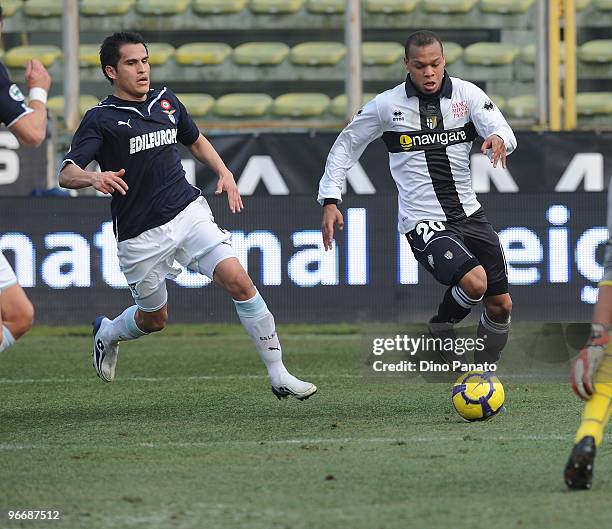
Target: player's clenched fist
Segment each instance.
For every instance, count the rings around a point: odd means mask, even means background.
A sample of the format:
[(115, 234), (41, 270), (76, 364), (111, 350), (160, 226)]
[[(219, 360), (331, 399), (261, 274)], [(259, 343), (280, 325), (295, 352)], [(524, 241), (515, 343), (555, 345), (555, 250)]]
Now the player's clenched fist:
[(29, 89), (36, 87), (39, 87), (48, 92), (51, 84), (51, 78), (48, 72), (40, 61), (33, 59), (27, 63), (25, 74), (25, 78)]
[(98, 191), (107, 194), (111, 194), (117, 191), (124, 196), (128, 190), (128, 185), (122, 178), (125, 173), (125, 169), (121, 169), (118, 171), (106, 171), (93, 174), (91, 185)]
[(332, 249), (334, 234), (334, 225), (338, 226), (339, 230), (343, 230), (343, 215), (334, 203), (323, 207), (322, 234), (325, 251)]

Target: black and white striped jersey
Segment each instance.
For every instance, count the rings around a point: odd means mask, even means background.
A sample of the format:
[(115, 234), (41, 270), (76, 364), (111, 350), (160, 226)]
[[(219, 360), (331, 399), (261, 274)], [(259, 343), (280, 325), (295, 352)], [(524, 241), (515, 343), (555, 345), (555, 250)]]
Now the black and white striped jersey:
[(369, 143), (381, 136), (389, 152), (389, 166), (398, 189), (398, 229), (402, 234), (411, 231), (420, 220), (455, 221), (468, 217), (481, 208), (473, 189), (470, 170), (470, 152), (473, 140), (478, 136), (486, 138), (493, 134), (500, 136), (505, 143), (508, 155), (516, 148), (516, 137), (498, 108), (482, 90), (472, 83), (445, 74), (441, 90), (437, 95), (425, 96), (416, 90), (409, 78), (403, 83), (378, 95), (364, 106), (339, 135), (330, 151), (319, 187), (318, 200), (322, 205), (325, 198), (341, 199), (341, 193), (347, 172), (358, 160)]

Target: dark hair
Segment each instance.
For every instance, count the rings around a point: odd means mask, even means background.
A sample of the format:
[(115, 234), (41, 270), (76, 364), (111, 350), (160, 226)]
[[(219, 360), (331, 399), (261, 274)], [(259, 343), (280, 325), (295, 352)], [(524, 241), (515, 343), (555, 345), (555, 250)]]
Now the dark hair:
[(430, 45), (436, 42), (440, 45), (441, 49), (443, 49), (442, 41), (440, 39), (435, 33), (427, 30), (420, 30), (411, 34), (408, 38), (405, 45), (405, 56), (409, 58), (410, 48), (413, 47), (422, 47)]
[(123, 44), (142, 44), (148, 52), (148, 49), (143, 38), (139, 33), (133, 32), (117, 32), (105, 38), (100, 48), (100, 59), (102, 71), (107, 79), (113, 84), (113, 80), (108, 76), (104, 68), (109, 65), (116, 69), (120, 56), (120, 49)]

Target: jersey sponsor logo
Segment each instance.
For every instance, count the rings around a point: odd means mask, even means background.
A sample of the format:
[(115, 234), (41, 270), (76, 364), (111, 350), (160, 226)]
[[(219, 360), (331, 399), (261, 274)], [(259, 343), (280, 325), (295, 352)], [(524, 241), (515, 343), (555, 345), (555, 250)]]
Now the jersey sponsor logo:
[(12, 84), (9, 89), (9, 94), (12, 99), (19, 102), (24, 101), (25, 98), (19, 87), (15, 84)]
[(454, 118), (457, 119), (462, 118), (468, 115), (469, 111), (469, 107), (465, 101), (456, 101), (451, 104), (451, 110)]
[(160, 130), (137, 136), (130, 138), (130, 155), (134, 154), (144, 150), (152, 149), (158, 147), (177, 143), (177, 129), (173, 128)]
[(129, 127), (130, 128), (132, 128), (131, 123), (130, 125), (131, 118), (127, 120), (127, 122), (119, 120), (118, 120), (117, 124), (118, 126), (125, 125)]
[(449, 146), (472, 141), (476, 138), (476, 132), (473, 124), (470, 122), (460, 128), (445, 131), (431, 132), (427, 130), (406, 132), (388, 131), (384, 132), (382, 138), (386, 145), (389, 151), (394, 153), (411, 151), (443, 149)]

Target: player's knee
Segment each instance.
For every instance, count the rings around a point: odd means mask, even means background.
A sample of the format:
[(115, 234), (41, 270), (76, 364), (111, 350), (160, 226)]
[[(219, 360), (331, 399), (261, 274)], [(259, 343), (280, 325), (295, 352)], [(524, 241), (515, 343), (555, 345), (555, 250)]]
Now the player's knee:
[(509, 295), (500, 296), (493, 301), (487, 303), (486, 308), (488, 314), (494, 321), (499, 322), (503, 322), (507, 321), (511, 314), (512, 310), (512, 301)]
[(478, 299), (483, 296), (487, 289), (487, 279), (485, 271), (481, 266), (478, 266), (469, 272), (460, 280), (459, 285), (464, 292), (472, 299)]
[(12, 334), (16, 340), (28, 332), (32, 328), (34, 320), (34, 313), (35, 315), (34, 307), (28, 299), (26, 304), (25, 302), (19, 313), (15, 318), (11, 326)]

